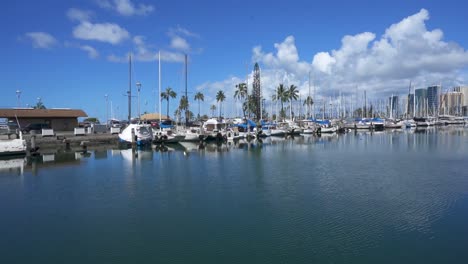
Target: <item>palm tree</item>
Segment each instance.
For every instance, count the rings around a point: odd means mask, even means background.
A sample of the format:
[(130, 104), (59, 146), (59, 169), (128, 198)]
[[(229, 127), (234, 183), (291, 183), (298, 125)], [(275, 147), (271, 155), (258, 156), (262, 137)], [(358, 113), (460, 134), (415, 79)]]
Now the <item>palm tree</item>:
[(187, 114), (186, 118), (189, 120), (193, 120), (194, 116), (193, 112), (189, 110), (187, 111), (186, 112), (186, 116)]
[(216, 99), (219, 104), (220, 104), (219, 111), (219, 117), (221, 118), (222, 107), (222, 103), (225, 99), (226, 98), (223, 91), (221, 90), (219, 90), (216, 96)]
[(194, 97), (194, 101), (195, 100), (197, 101), (198, 99), (198, 120), (200, 117), (200, 101), (204, 101), (204, 94), (200, 92), (197, 92)]
[(271, 113), (272, 111), (271, 116), (273, 121), (273, 115), (274, 117), (275, 115), (275, 118), (274, 119), (277, 120), (278, 113), (277, 112), (277, 99), (275, 94), (272, 94), (271, 97), (272, 103), (272, 107), (273, 107), (273, 101), (275, 104), (275, 114), (274, 116), (273, 114), (273, 108), (272, 108)]
[[(234, 94), (234, 98), (237, 100), (244, 100), (247, 96), (247, 84), (245, 83), (240, 83), (236, 85), (236, 89)], [(243, 106), (242, 108), (243, 112), (243, 116), (245, 117), (245, 110)], [(244, 103), (243, 104), (244, 106)]]
[(185, 95), (180, 98), (179, 107), (178, 107), (180, 111), (185, 113), (186, 121), (187, 123), (188, 121), (187, 116), (187, 112), (189, 105), (189, 103), (186, 96)]
[(211, 114), (212, 112), (212, 118), (215, 114), (216, 108), (216, 104), (215, 106), (214, 104), (210, 106)]
[(285, 117), (284, 108), (284, 102), (288, 101), (289, 98), (288, 91), (284, 85), (282, 84), (280, 84), (277, 88), (275, 93), (275, 101), (279, 100), (281, 104), (281, 108), (280, 115), (283, 119)]
[(167, 116), (169, 119), (169, 102), (170, 98), (175, 98), (177, 95), (175, 91), (173, 91), (171, 87), (167, 87), (165, 92), (162, 92), (161, 95), (161, 99), (166, 100), (167, 102)]
[(177, 108), (174, 113), (174, 115), (176, 119), (177, 122), (179, 122), (181, 118), (181, 112), (180, 108)]
[(46, 109), (45, 105), (40, 101), (34, 106), (33, 105), (33, 109)]
[(297, 86), (291, 84), (287, 92), (288, 99), (290, 103), (290, 117), (292, 120), (292, 102), (293, 100), (297, 100), (299, 95), (299, 90), (298, 92)]
[(305, 102), (302, 104), (307, 106), (307, 114), (309, 118), (310, 116), (310, 110), (311, 106), (314, 104), (312, 97), (309, 95), (304, 101)]

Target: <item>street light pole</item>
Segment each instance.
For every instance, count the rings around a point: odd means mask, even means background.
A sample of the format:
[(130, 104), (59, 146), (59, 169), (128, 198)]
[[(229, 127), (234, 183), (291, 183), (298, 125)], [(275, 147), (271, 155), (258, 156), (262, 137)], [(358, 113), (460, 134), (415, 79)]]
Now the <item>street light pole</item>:
[(20, 100), (21, 91), (20, 90), (16, 90), (17, 100), (17, 104), (18, 108), (21, 107)]
[(138, 103), (138, 118), (139, 120), (141, 116), (140, 111), (140, 92), (142, 84), (139, 82), (136, 83), (137, 89), (137, 93), (138, 91), (137, 95), (138, 99), (137, 97)]

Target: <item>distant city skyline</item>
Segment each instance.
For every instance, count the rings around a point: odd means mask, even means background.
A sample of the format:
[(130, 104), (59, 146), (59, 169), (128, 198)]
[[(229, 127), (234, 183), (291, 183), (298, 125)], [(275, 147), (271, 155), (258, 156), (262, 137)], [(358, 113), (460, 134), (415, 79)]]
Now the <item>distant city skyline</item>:
[[(126, 119), (127, 111), (126, 93), (128, 88), (128, 54), (132, 53), (135, 60), (132, 65), (132, 94), (137, 95), (136, 83), (141, 82), (140, 112), (155, 112), (158, 108), (158, 74), (157, 53), (162, 52), (162, 90), (169, 86), (177, 93), (177, 98), (171, 101), (171, 109), (175, 109), (184, 90), (184, 55), (188, 53), (188, 93), (191, 111), (198, 114), (198, 105), (193, 99), (196, 92), (202, 92), (206, 96), (201, 108), (201, 114), (210, 114), (209, 106), (216, 103), (215, 95), (220, 89), (227, 95), (223, 108), (227, 115), (239, 112), (240, 102), (235, 103), (233, 96), (236, 84), (246, 81), (248, 75), (249, 91), (252, 91), (254, 65), (257, 61), (260, 67), (262, 94), (267, 106), (276, 86), (281, 83), (297, 85), (302, 101), (307, 97), (309, 90), (309, 75), (316, 94), (315, 102), (337, 98), (341, 94), (349, 99), (360, 98), (365, 89), (369, 100), (384, 100), (392, 95), (407, 95), (409, 83), (418, 88), (442, 85), (441, 92), (468, 84), (468, 38), (464, 27), (468, 22), (463, 2), (449, 0), (420, 3), (401, 1), (378, 3), (371, 1), (335, 1), (327, 3), (310, 3), (306, 1), (295, 1), (279, 4), (263, 1), (239, 1), (235, 3), (176, 1), (163, 3), (146, 0), (134, 0), (34, 1), (21, 0), (3, 3), (0, 18), (3, 36), (1, 53), (3, 61), (1, 65), (2, 81), (0, 108), (34, 105), (40, 100), (46, 107), (83, 109), (88, 115), (105, 120), (106, 116)], [(132, 99), (132, 115), (137, 116), (137, 97)]]

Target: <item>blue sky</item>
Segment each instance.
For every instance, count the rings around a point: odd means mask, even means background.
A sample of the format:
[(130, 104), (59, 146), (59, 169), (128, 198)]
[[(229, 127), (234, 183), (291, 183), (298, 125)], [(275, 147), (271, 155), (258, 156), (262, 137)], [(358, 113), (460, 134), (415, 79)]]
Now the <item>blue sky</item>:
[[(468, 23), (465, 3), (458, 1), (361, 1), (238, 1), (226, 3), (222, 1), (87, 0), (63, 1), (53, 0), (35, 1), (5, 1), (0, 12), (2, 39), (1, 62), (2, 82), (0, 107), (13, 107), (17, 105), (15, 90), (21, 90), (21, 106), (36, 104), (38, 96), (47, 107), (83, 108), (90, 116), (105, 118), (105, 94), (109, 95), (115, 118), (126, 118), (127, 108), (126, 99), (123, 95), (128, 88), (128, 68), (126, 57), (129, 52), (134, 53), (133, 75), (133, 92), (137, 81), (142, 82), (141, 111), (154, 111), (157, 101), (155, 97), (158, 83), (157, 52), (162, 50), (162, 88), (170, 86), (181, 95), (184, 84), (182, 54), (187, 53), (189, 57), (189, 98), (198, 90), (206, 94), (202, 113), (208, 113), (209, 105), (215, 104), (214, 96), (217, 90), (223, 90), (229, 98), (224, 107), (227, 114), (237, 110), (232, 95), (235, 84), (245, 80), (247, 70), (252, 71), (254, 61), (258, 61), (262, 70), (262, 85), (267, 99), (279, 82), (298, 85), (303, 96), (308, 93), (308, 76), (310, 71), (316, 91), (316, 101), (334, 99), (340, 92), (351, 98), (365, 89), (372, 98), (382, 98), (390, 94), (404, 94), (411, 80), (416, 88), (440, 83), (446, 88), (467, 83), (468, 37), (464, 28)], [(176, 106), (177, 98), (171, 105), (171, 116)], [(192, 103), (192, 111), (197, 113), (197, 103)], [(136, 115), (136, 97), (133, 108)], [(165, 114), (165, 101), (161, 107)]]

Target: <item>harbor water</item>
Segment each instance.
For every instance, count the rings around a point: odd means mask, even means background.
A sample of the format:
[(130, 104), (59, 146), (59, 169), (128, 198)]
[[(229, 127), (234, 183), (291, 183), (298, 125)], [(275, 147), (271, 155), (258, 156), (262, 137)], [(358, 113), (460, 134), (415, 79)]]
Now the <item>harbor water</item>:
[(53, 153), (31, 158), (12, 158), (0, 161), (0, 263), (284, 263), (464, 263), (468, 257), (468, 128), (453, 128), (352, 133), (341, 135), (304, 136), (292, 138), (267, 138), (261, 142), (256, 141), (204, 146), (203, 150), (193, 143), (171, 146), (164, 152), (151, 149), (126, 150), (110, 149), (82, 153), (73, 151)]

